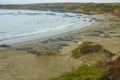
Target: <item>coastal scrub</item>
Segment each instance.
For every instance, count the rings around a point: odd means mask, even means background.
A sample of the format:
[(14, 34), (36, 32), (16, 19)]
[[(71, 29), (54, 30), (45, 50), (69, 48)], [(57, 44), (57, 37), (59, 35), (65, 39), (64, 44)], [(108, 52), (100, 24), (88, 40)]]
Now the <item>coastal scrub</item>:
[(57, 78), (51, 79), (52, 80), (99, 80), (103, 75), (107, 73), (107, 70), (106, 70), (102, 68), (98, 68), (90, 66), (87, 66), (85, 65), (80, 67), (76, 70), (74, 70), (70, 72), (65, 73), (61, 76)]
[(91, 42), (85, 42), (83, 43), (78, 47), (76, 49), (72, 50), (72, 54), (71, 57), (76, 58), (78, 58), (82, 55), (93, 53), (99, 52), (97, 53), (101, 52), (105, 53), (114, 54), (109, 51), (103, 48), (100, 44), (96, 44)]

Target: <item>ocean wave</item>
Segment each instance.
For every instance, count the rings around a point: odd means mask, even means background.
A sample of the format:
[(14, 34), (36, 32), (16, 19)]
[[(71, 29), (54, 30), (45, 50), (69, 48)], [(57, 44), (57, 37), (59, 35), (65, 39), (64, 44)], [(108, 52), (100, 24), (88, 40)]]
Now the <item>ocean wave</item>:
[(17, 12), (0, 12), (0, 15), (56, 15), (56, 13), (52, 12), (25, 12), (19, 11)]
[(17, 38), (28, 36), (41, 33), (48, 31), (46, 30), (37, 30), (39, 31), (25, 33), (23, 34), (10, 35), (6, 36), (0, 37), (0, 41), (7, 40), (11, 39), (12, 37), (12, 39)]
[(68, 27), (74, 25), (72, 24), (66, 24), (68, 25), (64, 25), (54, 28), (42, 28), (38, 30), (36, 28), (36, 31), (26, 33), (22, 34), (9, 35), (0, 37), (0, 41), (2, 41), (6, 40), (19, 38), (29, 36), (38, 34), (43, 33), (50, 31), (60, 30), (60, 29)]

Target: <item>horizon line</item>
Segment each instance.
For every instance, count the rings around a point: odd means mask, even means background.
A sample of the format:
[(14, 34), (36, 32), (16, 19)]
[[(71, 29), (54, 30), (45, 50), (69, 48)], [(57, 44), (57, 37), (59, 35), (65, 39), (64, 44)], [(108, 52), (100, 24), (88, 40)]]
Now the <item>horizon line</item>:
[(67, 3), (84, 3), (82, 4), (87, 3), (91, 4), (89, 3), (93, 4), (91, 3), (96, 4), (107, 4), (111, 3), (115, 4), (119, 4), (120, 2), (44, 2), (38, 3), (34, 2), (32, 3), (12, 3), (8, 4), (10, 3), (6, 4), (0, 4), (1, 5), (21, 5), (34, 4), (53, 4), (58, 3), (56, 4), (64, 3), (62, 4)]

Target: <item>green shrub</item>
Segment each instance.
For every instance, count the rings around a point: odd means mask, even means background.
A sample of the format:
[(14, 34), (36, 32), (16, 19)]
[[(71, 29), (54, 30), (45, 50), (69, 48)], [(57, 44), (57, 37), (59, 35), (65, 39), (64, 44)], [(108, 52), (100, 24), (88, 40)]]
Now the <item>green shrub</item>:
[(84, 54), (90, 52), (91, 52), (91, 44), (93, 43), (89, 42), (85, 42), (80, 45), (80, 46), (73, 50), (72, 51), (73, 54), (71, 56), (75, 58), (79, 58), (82, 54), (83, 53)]
[(77, 51), (80, 49), (77, 48), (73, 50), (72, 49), (72, 53), (71, 57), (78, 58), (81, 56), (80, 51)]
[(93, 52), (93, 50), (94, 46), (90, 44), (82, 44), (81, 47), (80, 45), (78, 49), (80, 49), (80, 52), (84, 54), (87, 53)]
[(80, 49), (80, 52), (83, 53), (83, 54), (96, 52), (101, 50), (102, 46), (98, 44), (92, 44), (87, 42), (86, 44), (86, 42), (84, 43), (81, 45), (80, 45), (78, 49)]
[(95, 44), (93, 47), (93, 52), (96, 52), (101, 50), (102, 48), (103, 47), (99, 44)]
[(82, 54), (83, 55), (91, 53), (99, 52), (108, 53), (112, 55), (112, 54), (114, 54), (109, 51), (103, 48), (100, 44), (96, 44), (91, 42), (85, 42), (83, 43), (78, 47), (76, 49), (72, 50), (72, 54), (71, 57), (75, 58), (79, 58)]
[(73, 54), (71, 56), (75, 58), (79, 58), (81, 55), (91, 53), (97, 52), (101, 50), (102, 48), (102, 46), (98, 44), (94, 44), (91, 42), (85, 42), (83, 43), (77, 48), (73, 50), (72, 51)]
[(63, 74), (65, 75), (63, 75), (58, 78), (51, 79), (54, 80), (99, 80), (101, 77), (102, 76), (107, 73), (107, 70), (103, 69), (104, 68), (99, 68), (87, 66), (86, 65), (81, 67), (80, 67), (76, 70), (66, 73)]

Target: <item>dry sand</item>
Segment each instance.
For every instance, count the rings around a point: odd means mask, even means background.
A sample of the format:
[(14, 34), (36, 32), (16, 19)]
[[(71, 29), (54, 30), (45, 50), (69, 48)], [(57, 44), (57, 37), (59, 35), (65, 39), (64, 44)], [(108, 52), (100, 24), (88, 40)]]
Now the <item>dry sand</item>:
[[(0, 80), (47, 80), (51, 78), (56, 77), (60, 75), (65, 72), (69, 71), (76, 68), (82, 64), (87, 64), (91, 65), (104, 60), (104, 55), (100, 54), (102, 55), (95, 54), (83, 56), (79, 59), (75, 60), (77, 59), (70, 58), (71, 50), (75, 49), (78, 45), (78, 44), (72, 41), (64, 41), (70, 45), (65, 47), (64, 47), (60, 50), (62, 55), (49, 56), (47, 55), (37, 56), (34, 54), (27, 53), (27, 51), (25, 50), (16, 50), (16, 48), (29, 47), (33, 47), (37, 49), (37, 50), (41, 50), (41, 46), (42, 46), (41, 40), (45, 40), (43, 39), (40, 40), (38, 40), (27, 42), (15, 44), (13, 44), (11, 48), (0, 48)], [(120, 19), (110, 15), (104, 16), (106, 15), (91, 15), (90, 18), (95, 18), (99, 20), (97, 21), (90, 26), (80, 30), (73, 31), (59, 35), (53, 37), (53, 38), (56, 37), (70, 34), (81, 37), (82, 39), (82, 41), (89, 41), (99, 43), (105, 47), (107, 49), (116, 54), (114, 58), (118, 57), (120, 54)], [(102, 30), (109, 34), (111, 37), (112, 38), (108, 38), (97, 36), (84, 36), (94, 30)]]

